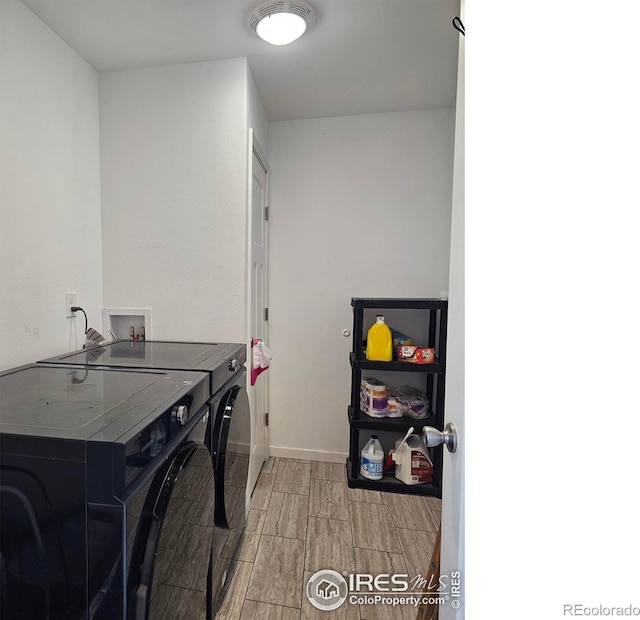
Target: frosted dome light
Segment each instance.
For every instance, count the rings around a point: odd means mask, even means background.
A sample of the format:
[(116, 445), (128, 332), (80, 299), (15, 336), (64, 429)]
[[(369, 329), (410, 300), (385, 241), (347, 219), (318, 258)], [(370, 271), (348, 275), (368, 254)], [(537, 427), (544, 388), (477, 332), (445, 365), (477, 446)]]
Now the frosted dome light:
[(256, 33), (264, 40), (274, 45), (285, 45), (294, 41), (303, 35), (307, 28), (307, 24), (303, 18), (297, 15), (290, 13), (274, 13), (260, 20), (256, 27)]
[(312, 25), (315, 21), (315, 12), (311, 6), (303, 0), (266, 0), (254, 9), (249, 19), (249, 26), (259, 37), (273, 45), (286, 45), (300, 38)]

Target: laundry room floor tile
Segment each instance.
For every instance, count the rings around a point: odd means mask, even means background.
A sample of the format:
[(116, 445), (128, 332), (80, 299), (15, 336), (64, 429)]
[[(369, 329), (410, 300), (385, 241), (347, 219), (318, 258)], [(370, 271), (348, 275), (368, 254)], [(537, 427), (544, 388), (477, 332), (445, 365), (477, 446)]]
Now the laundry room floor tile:
[(330, 569), (340, 572), (354, 572), (355, 564), (351, 532), (344, 522), (334, 519), (321, 518), (310, 516), (307, 534), (305, 560), (305, 570), (314, 572), (326, 569)]
[[(306, 583), (315, 572), (330, 569), (346, 575), (356, 572), (421, 574), (426, 576), (441, 517), (441, 499), (347, 488), (344, 465), (279, 458), (270, 458), (264, 465), (253, 495), (245, 533), (235, 552), (225, 597), (216, 620), (321, 620), (328, 617), (337, 620), (415, 620), (418, 610), (412, 606), (403, 608), (386, 605), (351, 604), (348, 600), (337, 610), (327, 612), (314, 608), (306, 596)], [(235, 542), (230, 540), (221, 555), (229, 554)]]
[[(392, 574), (406, 574), (407, 569), (403, 554), (399, 554), (373, 550), (355, 548), (356, 572), (377, 575), (385, 573)], [(364, 620), (414, 620), (417, 613), (416, 609), (413, 605), (395, 606), (375, 604), (360, 604), (360, 617)]]
[(430, 558), (437, 536), (437, 532), (429, 532), (398, 528), (397, 530), (406, 564), (409, 576), (412, 579), (419, 575), (425, 577), (428, 565), (424, 561), (425, 557)]
[(249, 513), (243, 534), (238, 542), (234, 534), (230, 535), (226, 545), (222, 550), (222, 556), (227, 557), (233, 556), (233, 559), (248, 562), (254, 562), (263, 528), (266, 515), (265, 511), (251, 509)]
[(330, 480), (311, 479), (310, 484), (309, 515), (313, 516), (331, 518), (345, 521), (349, 521), (349, 509), (347, 497), (347, 485), (343, 482), (334, 482)]
[(272, 491), (288, 493), (294, 493), (302, 495), (309, 495), (311, 463), (299, 461), (280, 459)]
[(236, 620), (240, 617), (244, 602), (247, 588), (253, 567), (252, 563), (244, 562), (231, 561), (230, 575), (230, 581), (226, 586), (226, 591), (225, 596), (221, 605), (215, 616), (216, 620)]
[(268, 604), (250, 600), (246, 600), (239, 620), (300, 620), (301, 616), (300, 609)]
[(352, 530), (355, 547), (395, 553), (401, 553), (400, 543), (387, 506), (383, 504), (372, 504), (353, 501), (350, 505)]
[(317, 462), (311, 462), (311, 478), (330, 480), (337, 482), (346, 482), (346, 469), (344, 464)]
[(309, 500), (306, 496), (289, 493), (272, 492), (267, 511), (263, 532), (264, 535), (270, 535), (288, 538), (306, 539)]
[(441, 505), (442, 503), (440, 499), (428, 497), (427, 499), (427, 503), (436, 522), (440, 527), (441, 519)]
[(372, 490), (352, 488), (348, 488), (347, 493), (349, 501), (361, 502), (368, 503), (373, 503), (382, 504), (383, 502), (382, 496), (381, 492)]
[(278, 466), (279, 458), (275, 457), (271, 457), (266, 461), (264, 463), (261, 471), (265, 473), (276, 474)]
[(267, 473), (263, 471), (260, 474), (253, 492), (251, 502), (251, 508), (266, 511), (268, 507), (270, 495), (272, 491), (275, 478), (275, 474)]
[(383, 502), (388, 508), (394, 523), (395, 527), (426, 531), (437, 532), (439, 525), (430, 509), (427, 497), (421, 496), (399, 494), (395, 494), (391, 497), (386, 493), (383, 498)]
[(301, 540), (263, 535), (260, 542), (246, 596), (247, 599), (268, 603), (300, 608), (301, 596), (299, 585), (303, 577), (304, 552), (305, 542)]

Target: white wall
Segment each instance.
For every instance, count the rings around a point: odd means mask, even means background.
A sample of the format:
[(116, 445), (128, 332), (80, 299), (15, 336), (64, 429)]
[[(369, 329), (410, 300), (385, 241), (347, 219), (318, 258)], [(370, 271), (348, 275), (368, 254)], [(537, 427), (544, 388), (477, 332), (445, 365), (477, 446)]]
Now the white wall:
[(152, 307), (152, 338), (245, 342), (247, 123), (254, 123), (261, 134), (266, 135), (266, 118), (256, 98), (248, 111), (248, 92), (252, 81), (245, 58), (221, 61), (186, 64), (137, 70), (102, 73), (100, 79), (103, 234), (104, 238), (104, 304), (108, 307)]
[(347, 359), (352, 339), (343, 337), (342, 329), (352, 329), (351, 297), (437, 297), (448, 285), (453, 139), (453, 115), (450, 109), (437, 110), (270, 123), (269, 130), (269, 161), (271, 166), (270, 255), (270, 347), (274, 355), (270, 372), (270, 443), (273, 455), (297, 455), (341, 461), (348, 450), (347, 408), (350, 396), (350, 367)]
[(102, 287), (98, 105), (98, 76), (94, 70), (18, 0), (2, 0), (0, 26), (0, 310), (0, 370), (80, 347), (84, 341), (84, 318), (65, 319), (64, 291), (77, 292), (77, 302), (88, 312), (90, 324), (99, 329), (101, 322), (101, 291)]

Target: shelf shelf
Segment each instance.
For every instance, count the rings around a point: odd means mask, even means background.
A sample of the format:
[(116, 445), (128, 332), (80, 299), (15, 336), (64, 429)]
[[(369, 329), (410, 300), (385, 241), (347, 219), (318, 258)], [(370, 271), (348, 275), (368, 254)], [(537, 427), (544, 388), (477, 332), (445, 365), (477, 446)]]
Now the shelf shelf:
[(432, 426), (437, 427), (434, 414), (430, 414), (427, 418), (419, 420), (404, 416), (400, 418), (375, 418), (359, 411), (360, 416), (356, 419), (354, 410), (352, 406), (348, 406), (348, 418), (350, 423), (360, 429), (397, 432), (401, 433), (405, 432), (413, 426), (416, 433), (419, 433), (424, 426)]
[[(367, 479), (359, 475), (360, 450), (366, 434), (379, 434), (384, 448), (389, 449), (396, 437), (401, 438), (412, 426), (415, 433), (420, 434), (425, 426), (431, 426), (442, 430), (444, 426), (444, 413), (447, 324), (448, 301), (439, 299), (427, 298), (352, 298), (353, 316), (352, 349), (349, 358), (351, 369), (351, 396), (347, 412), (349, 423), (349, 452), (347, 463), (348, 487), (417, 495), (428, 495), (441, 497), (442, 463), (442, 447), (430, 449), (430, 457), (434, 465), (433, 484), (407, 485), (392, 475), (377, 481)], [(386, 385), (404, 383), (425, 394), (429, 400), (429, 417), (419, 420), (406, 416), (398, 418), (374, 418), (360, 410), (361, 387), (363, 377), (377, 377)], [(365, 322), (369, 325), (374, 314), (383, 314), (401, 332), (405, 333), (423, 346), (433, 348), (437, 355), (435, 364), (415, 364), (397, 360), (385, 362), (367, 360), (365, 352), (366, 338)]]
[(352, 298), (351, 305), (355, 308), (377, 308), (400, 309), (446, 309), (448, 301), (434, 298), (403, 298), (399, 299), (395, 298)]
[(369, 480), (359, 475), (355, 478), (351, 476), (352, 466), (351, 460), (347, 459), (346, 463), (347, 477), (347, 481), (349, 488), (358, 488), (404, 494), (441, 497), (441, 488), (433, 483), (429, 483), (414, 485), (408, 485), (397, 479), (392, 475), (386, 475), (380, 480)]
[(428, 373), (434, 374), (443, 373), (445, 369), (443, 365), (439, 363), (427, 364), (416, 364), (408, 362), (393, 361), (389, 362), (372, 361), (364, 359), (358, 359), (355, 353), (350, 352), (350, 363), (352, 367), (356, 366), (363, 370), (391, 371), (396, 372), (405, 372)]

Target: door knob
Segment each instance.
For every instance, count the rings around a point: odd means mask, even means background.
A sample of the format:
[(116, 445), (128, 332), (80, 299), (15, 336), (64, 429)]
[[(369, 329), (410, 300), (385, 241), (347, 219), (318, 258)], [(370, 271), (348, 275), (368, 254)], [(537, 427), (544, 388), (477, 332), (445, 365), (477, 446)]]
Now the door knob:
[(451, 423), (447, 423), (444, 432), (429, 426), (423, 427), (422, 432), (423, 439), (427, 447), (435, 447), (444, 443), (449, 452), (454, 453), (457, 448), (457, 432), (455, 426)]

